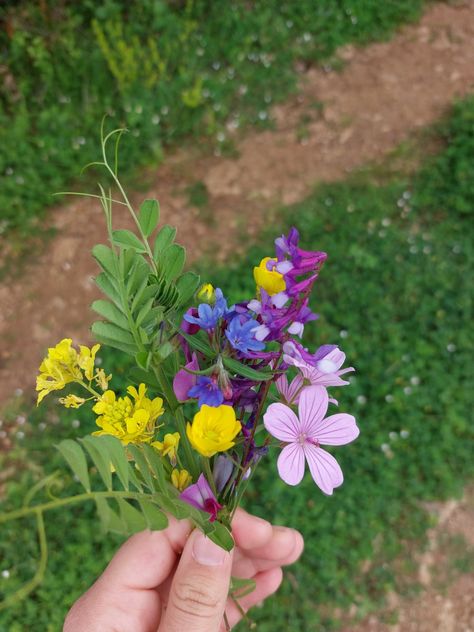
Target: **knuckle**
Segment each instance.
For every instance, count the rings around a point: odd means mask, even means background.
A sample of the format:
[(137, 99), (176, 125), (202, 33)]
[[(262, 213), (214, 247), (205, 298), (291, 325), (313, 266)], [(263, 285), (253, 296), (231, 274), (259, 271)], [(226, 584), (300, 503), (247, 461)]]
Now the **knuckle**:
[(216, 609), (219, 605), (219, 599), (209, 585), (205, 578), (195, 578), (194, 582), (184, 580), (177, 583), (174, 590), (172, 600), (172, 606), (177, 610), (189, 617), (200, 618), (211, 618), (215, 616)]

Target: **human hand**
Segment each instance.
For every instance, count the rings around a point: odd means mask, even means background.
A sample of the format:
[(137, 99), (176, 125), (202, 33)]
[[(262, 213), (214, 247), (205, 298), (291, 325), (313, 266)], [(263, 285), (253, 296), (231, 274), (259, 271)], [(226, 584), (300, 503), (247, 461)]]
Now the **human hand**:
[(233, 523), (234, 550), (229, 554), (203, 536), (198, 530), (193, 530), (189, 522), (169, 518), (169, 526), (164, 531), (144, 531), (133, 536), (121, 547), (103, 573), (88, 591), (74, 604), (67, 616), (62, 632), (220, 632), (225, 630), (223, 619), (224, 611), (231, 627), (241, 619), (241, 613), (232, 600), (228, 599), (230, 577), (253, 578), (257, 584), (255, 590), (238, 601), (244, 611), (261, 602), (277, 590), (282, 580), (282, 567), (297, 560), (303, 549), (303, 538), (296, 530), (275, 526), (240, 509), (236, 513)]

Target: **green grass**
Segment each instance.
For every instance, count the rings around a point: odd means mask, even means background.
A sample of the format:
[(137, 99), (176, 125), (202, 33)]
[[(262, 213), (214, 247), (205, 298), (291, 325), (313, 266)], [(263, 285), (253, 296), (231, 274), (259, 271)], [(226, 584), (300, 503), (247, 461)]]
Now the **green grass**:
[(110, 114), (110, 126), (127, 126), (132, 132), (121, 153), (123, 165), (129, 168), (161, 160), (163, 146), (208, 138), (217, 153), (232, 151), (231, 130), (250, 124), (269, 125), (269, 107), (295, 90), (298, 79), (295, 62), (338, 64), (333, 59), (338, 47), (349, 42), (361, 44), (388, 37), (400, 24), (417, 19), (426, 3), (422, 0), (396, 0), (387, 4), (371, 0), (299, 0), (262, 0), (232, 2), (224, 12), (220, 3), (210, 0), (170, 2), (151, 0), (133, 3), (117, 0), (73, 2), (45, 0), (41, 3), (25, 0), (0, 9), (0, 233), (8, 231), (19, 245), (24, 234), (38, 230), (45, 208), (53, 203), (51, 193), (68, 188), (85, 163), (96, 159), (98, 130), (104, 113)]
[[(345, 474), (345, 484), (330, 498), (323, 496), (307, 476), (298, 489), (288, 488), (277, 478), (274, 458), (261, 465), (246, 502), (249, 509), (278, 523), (291, 525), (303, 531), (307, 544), (303, 560), (287, 573), (287, 578), (278, 596), (253, 614), (262, 632), (287, 630), (308, 632), (334, 629), (333, 608), (357, 604), (360, 615), (380, 604), (386, 590), (398, 584), (395, 570), (415, 540), (422, 540), (431, 519), (421, 508), (420, 501), (457, 495), (474, 474), (472, 400), (472, 339), (469, 332), (473, 298), (468, 286), (474, 267), (473, 226), (464, 210), (464, 198), (470, 190), (458, 185), (459, 161), (473, 160), (474, 125), (459, 122), (473, 119), (474, 97), (459, 104), (438, 130), (449, 143), (413, 175), (382, 178), (380, 170), (366, 170), (345, 182), (320, 187), (306, 201), (281, 211), (278, 229), (272, 226), (243, 258), (219, 270), (207, 268), (207, 276), (237, 301), (253, 293), (252, 266), (272, 250), (272, 238), (295, 222), (301, 232), (303, 247), (324, 249), (330, 254), (314, 293), (314, 307), (322, 317), (307, 329), (309, 346), (338, 341), (357, 370), (350, 387), (339, 390), (340, 410), (355, 413), (362, 434), (355, 443), (336, 450)], [(0, 614), (0, 630), (59, 630), (67, 607), (101, 571), (119, 539), (101, 539), (91, 507), (76, 508), (65, 515), (52, 516), (47, 528), (51, 546), (51, 558), (44, 583), (26, 602)], [(43, 471), (52, 471), (62, 463), (51, 445), (63, 437), (83, 435), (92, 430), (93, 421), (82, 411), (66, 411), (59, 421), (54, 410), (34, 409), (19, 430), (26, 433), (2, 466), (14, 465), (22, 474), (8, 486), (5, 507), (14, 506)], [(27, 524), (2, 527), (0, 570), (10, 570), (10, 578), (0, 578), (0, 594), (8, 593), (33, 574), (37, 540)], [(103, 353), (104, 364), (114, 372), (116, 386), (125, 380), (126, 367), (118, 355)], [(449, 205), (430, 195), (441, 183), (455, 203)], [(5, 424), (17, 424), (18, 409), (6, 413)], [(440, 165), (444, 167), (442, 183), (437, 181)], [(74, 418), (81, 420), (80, 429), (71, 425)]]

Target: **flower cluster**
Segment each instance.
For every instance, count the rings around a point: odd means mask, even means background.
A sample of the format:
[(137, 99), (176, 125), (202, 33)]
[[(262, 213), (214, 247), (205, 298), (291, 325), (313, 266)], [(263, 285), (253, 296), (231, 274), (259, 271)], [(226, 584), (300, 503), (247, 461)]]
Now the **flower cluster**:
[[(98, 429), (93, 435), (111, 435), (121, 440), (129, 460), (134, 458), (132, 444), (149, 446), (158, 455), (171, 497), (204, 512), (209, 521), (227, 524), (241, 497), (242, 486), (248, 482), (260, 460), (275, 448), (280, 449), (277, 466), (281, 479), (289, 485), (297, 485), (303, 478), (306, 464), (315, 483), (327, 495), (343, 482), (343, 472), (332, 454), (321, 446), (344, 446), (360, 434), (354, 416), (338, 412), (327, 415), (328, 407), (339, 405), (328, 389), (347, 385), (346, 375), (355, 369), (345, 366), (345, 355), (337, 345), (325, 344), (311, 352), (302, 343), (305, 327), (318, 318), (310, 306), (311, 292), (327, 256), (325, 252), (301, 250), (297, 230), (293, 227), (289, 233), (275, 239), (275, 255), (264, 257), (254, 268), (255, 294), (232, 306), (221, 289), (206, 283), (195, 294), (196, 304), (178, 313), (180, 325), (171, 316), (156, 325), (142, 313), (140, 322), (150, 322), (139, 340), (159, 340), (162, 348), (168, 334), (167, 355), (153, 355), (157, 344), (138, 354), (140, 370), (148, 384), (153, 384), (158, 396), (150, 398), (144, 383), (128, 387), (124, 397), (109, 388), (110, 376), (94, 366), (98, 347), (73, 349), (71, 339), (65, 339), (49, 351), (41, 366), (37, 384), (39, 402), (49, 393), (72, 383), (80, 385), (88, 395), (69, 394), (60, 400), (67, 407), (77, 407), (92, 399)], [(169, 307), (160, 311), (151, 291), (159, 285), (151, 285), (149, 307), (159, 313), (173, 314)], [(158, 438), (157, 433), (162, 426), (165, 434)], [(138, 472), (144, 466), (137, 463)]]

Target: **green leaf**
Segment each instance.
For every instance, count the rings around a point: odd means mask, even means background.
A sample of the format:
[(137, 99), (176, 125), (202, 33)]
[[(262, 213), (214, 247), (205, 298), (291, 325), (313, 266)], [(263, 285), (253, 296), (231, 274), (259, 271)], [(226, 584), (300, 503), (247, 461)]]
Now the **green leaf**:
[(150, 273), (150, 269), (148, 265), (141, 255), (138, 254), (133, 266), (130, 270), (128, 275), (126, 278), (126, 287), (128, 296), (133, 296), (140, 288), (144, 281), (148, 281)]
[(232, 358), (224, 356), (222, 358), (225, 366), (232, 372), (252, 380), (257, 381), (266, 381), (272, 378), (274, 374), (270, 371), (264, 370), (257, 370), (250, 367)]
[(116, 499), (120, 512), (120, 516), (125, 526), (126, 530), (129, 535), (143, 530), (147, 528), (147, 521), (141, 512), (128, 502), (122, 498), (118, 498)]
[(146, 320), (149, 315), (150, 311), (151, 311), (154, 299), (150, 298), (142, 307), (138, 313), (136, 317), (136, 325), (139, 326)]
[(160, 385), (157, 380), (153, 372), (144, 370), (138, 367), (133, 367), (128, 374), (133, 382), (138, 383), (142, 382), (156, 390), (160, 391)]
[(120, 293), (111, 280), (103, 271), (95, 278), (95, 282), (101, 291), (113, 301), (116, 306), (120, 309), (122, 308), (122, 301)]
[(154, 245), (154, 250), (153, 252), (155, 261), (159, 262), (158, 261), (164, 249), (168, 246), (173, 243), (176, 233), (176, 228), (172, 227), (168, 225), (164, 225), (160, 230), (157, 235)]
[(138, 288), (132, 301), (131, 310), (133, 314), (144, 305), (143, 304), (149, 300), (150, 298), (154, 299), (159, 289), (159, 285), (155, 283), (155, 284), (148, 285), (148, 279)]
[(157, 350), (157, 353), (161, 361), (165, 360), (172, 352), (173, 354), (174, 349), (173, 345), (168, 341), (166, 341), (166, 342), (159, 346)]
[(129, 490), (129, 464), (126, 455), (125, 449), (119, 439), (109, 435), (102, 435), (101, 440), (104, 446), (104, 450), (107, 454), (124, 489), (127, 491)]
[(167, 247), (160, 255), (158, 263), (159, 265), (159, 272), (167, 281), (171, 281), (181, 274), (185, 261), (186, 256), (185, 249), (181, 246), (177, 244), (172, 244)]
[(190, 345), (194, 349), (200, 352), (204, 355), (209, 358), (213, 358), (216, 356), (216, 352), (211, 348), (209, 344), (201, 339), (198, 334), (194, 335), (190, 335), (184, 332), (178, 328), (180, 334)]
[(98, 436), (95, 437), (91, 436), (87, 436), (79, 440), (83, 445), (89, 454), (101, 477), (108, 491), (112, 491), (112, 480), (111, 463), (107, 456), (107, 452), (101, 449), (101, 441), (102, 437)]
[(111, 532), (115, 532), (120, 534), (124, 534), (125, 530), (124, 524), (114, 510), (109, 506), (107, 499), (96, 495), (95, 499), (97, 511), (99, 516), (104, 533)]
[(102, 244), (96, 244), (92, 250), (92, 254), (102, 269), (107, 273), (113, 278), (117, 278), (118, 271), (117, 266), (116, 256), (112, 249)]
[(141, 351), (143, 352), (139, 352), (135, 355), (135, 359), (139, 367), (145, 371), (147, 371), (148, 370), (152, 355), (147, 351)]
[(128, 230), (121, 229), (119, 230), (113, 230), (112, 235), (113, 243), (121, 247), (126, 248), (133, 248), (136, 252), (145, 254), (146, 250), (143, 244), (140, 240), (135, 234)]
[(144, 454), (153, 473), (156, 479), (157, 487), (165, 494), (167, 490), (167, 485), (164, 472), (163, 464), (161, 458), (159, 454), (155, 449), (150, 446), (145, 444), (143, 446), (143, 450)]
[(114, 324), (101, 321), (95, 321), (92, 326), (92, 331), (95, 336), (107, 338), (111, 340), (115, 340), (129, 346), (134, 347), (136, 346), (133, 336), (129, 332)]
[(156, 488), (154, 482), (153, 474), (150, 472), (150, 468), (148, 464), (147, 460), (142, 451), (138, 446), (132, 444), (128, 446), (128, 450), (132, 456), (138, 468), (138, 471), (141, 475), (150, 492), (154, 492)]
[(154, 199), (146, 199), (140, 207), (138, 219), (141, 228), (146, 237), (150, 236), (157, 226), (159, 219), (160, 210), (158, 201)]
[(73, 472), (77, 477), (85, 489), (89, 492), (91, 491), (87, 462), (85, 455), (80, 445), (75, 441), (71, 439), (67, 439), (60, 442), (56, 447), (59, 450)]
[(123, 313), (112, 303), (102, 299), (100, 299), (93, 302), (91, 306), (92, 310), (93, 310), (101, 316), (102, 316), (110, 322), (125, 330), (128, 330), (129, 326), (127, 319)]
[(200, 277), (193, 272), (189, 271), (184, 273), (176, 282), (176, 286), (180, 294), (180, 298), (179, 305), (183, 306), (189, 302), (198, 288), (200, 281)]
[(119, 341), (113, 340), (105, 336), (96, 334), (95, 335), (96, 340), (104, 345), (117, 349), (133, 357), (136, 353), (137, 349), (135, 345), (131, 346), (124, 343), (120, 343)]
[(148, 528), (154, 530), (160, 530), (165, 529), (168, 525), (168, 519), (166, 515), (155, 505), (151, 502), (147, 500), (139, 498), (139, 503), (143, 514), (147, 522)]
[(231, 551), (234, 546), (234, 541), (231, 534), (227, 528), (220, 522), (217, 521), (213, 523), (215, 529), (207, 535), (212, 541), (220, 546), (227, 551)]

